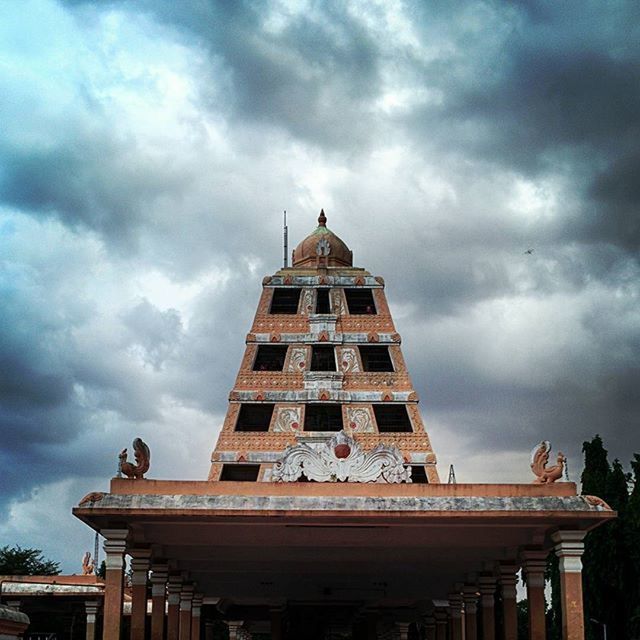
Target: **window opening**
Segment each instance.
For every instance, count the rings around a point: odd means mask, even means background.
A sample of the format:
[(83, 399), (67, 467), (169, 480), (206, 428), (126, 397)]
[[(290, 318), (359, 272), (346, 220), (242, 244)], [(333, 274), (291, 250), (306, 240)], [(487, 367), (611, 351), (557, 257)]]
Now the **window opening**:
[(383, 433), (390, 432), (412, 432), (412, 426), (405, 405), (399, 404), (374, 404), (373, 408), (379, 432)]
[(336, 364), (334, 348), (335, 347), (323, 345), (321, 346), (312, 346), (312, 354), (310, 371), (336, 371)]
[(344, 289), (348, 308), (350, 314), (369, 315), (373, 315), (377, 313), (372, 291), (371, 289), (350, 289)]
[(411, 479), (413, 483), (428, 484), (428, 479), (426, 473), (426, 469), (424, 465), (411, 465)]
[(390, 355), (388, 346), (360, 346), (359, 348), (364, 372), (394, 372), (393, 364)]
[(275, 404), (242, 404), (240, 410), (236, 424), (236, 431), (268, 431)]
[(298, 311), (298, 306), (301, 292), (301, 288), (274, 288), (270, 311), (271, 314), (296, 314)]
[(255, 482), (258, 478), (260, 468), (260, 464), (224, 464), (220, 478), (221, 481), (228, 481)]
[(285, 345), (259, 345), (253, 367), (253, 371), (283, 371), (288, 346)]
[(327, 314), (331, 313), (330, 307), (329, 296), (329, 289), (317, 289), (316, 294), (316, 314)]
[(343, 427), (342, 422), (342, 409), (340, 404), (308, 404), (305, 409), (304, 431), (341, 431)]

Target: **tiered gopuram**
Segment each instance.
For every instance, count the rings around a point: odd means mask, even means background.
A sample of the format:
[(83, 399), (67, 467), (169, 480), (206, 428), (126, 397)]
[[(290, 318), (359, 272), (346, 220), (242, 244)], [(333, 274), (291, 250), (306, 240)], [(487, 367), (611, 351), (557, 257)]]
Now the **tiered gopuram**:
[[(293, 253), (292, 266), (265, 278), (256, 314), (246, 341), (247, 346), (234, 387), (230, 394), (228, 412), (213, 455), (209, 480), (268, 481), (284, 478), (274, 475), (273, 464), (281, 459), (286, 448), (301, 443), (317, 449), (337, 432), (344, 430), (366, 453), (383, 443), (399, 450), (414, 482), (439, 482), (436, 461), (418, 407), (418, 396), (412, 384), (401, 350), (401, 339), (395, 328), (385, 296), (383, 279), (352, 265), (352, 253), (341, 239), (326, 227), (326, 216), (321, 211), (317, 229), (300, 243)], [(301, 479), (316, 480), (305, 473), (303, 463)], [(364, 475), (365, 481), (378, 480)], [(351, 481), (361, 477), (352, 473)]]

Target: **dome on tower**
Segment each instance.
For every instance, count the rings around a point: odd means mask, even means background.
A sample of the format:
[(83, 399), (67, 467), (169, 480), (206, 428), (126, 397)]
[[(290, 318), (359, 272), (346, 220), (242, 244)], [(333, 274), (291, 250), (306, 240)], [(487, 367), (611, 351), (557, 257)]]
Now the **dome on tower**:
[(326, 217), (322, 209), (318, 221), (318, 226), (311, 234), (301, 241), (293, 252), (292, 267), (316, 267), (321, 259), (328, 266), (352, 266), (352, 253), (344, 242), (335, 234), (326, 227)]

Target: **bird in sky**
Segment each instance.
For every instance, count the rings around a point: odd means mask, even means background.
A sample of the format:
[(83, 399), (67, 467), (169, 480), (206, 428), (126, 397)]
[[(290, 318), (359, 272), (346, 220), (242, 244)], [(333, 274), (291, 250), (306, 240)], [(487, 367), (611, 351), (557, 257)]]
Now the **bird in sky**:
[(534, 249), (532, 248), (527, 249), (524, 253), (525, 254), (531, 255), (534, 251)]

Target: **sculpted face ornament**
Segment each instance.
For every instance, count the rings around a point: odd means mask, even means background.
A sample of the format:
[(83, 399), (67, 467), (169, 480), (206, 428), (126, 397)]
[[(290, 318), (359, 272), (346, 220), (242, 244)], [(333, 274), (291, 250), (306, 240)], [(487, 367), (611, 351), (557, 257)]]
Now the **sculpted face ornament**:
[(330, 241), (326, 238), (321, 238), (323, 239), (319, 240), (316, 246), (316, 252), (318, 256), (329, 256), (331, 249)]
[(303, 443), (287, 448), (283, 458), (274, 464), (273, 475), (274, 480), (284, 482), (295, 482), (304, 475), (307, 479), (320, 482), (383, 482), (392, 483), (411, 482), (411, 468), (405, 465), (403, 457), (398, 449), (381, 443), (371, 451), (365, 453), (354, 438), (341, 431), (317, 449)]

